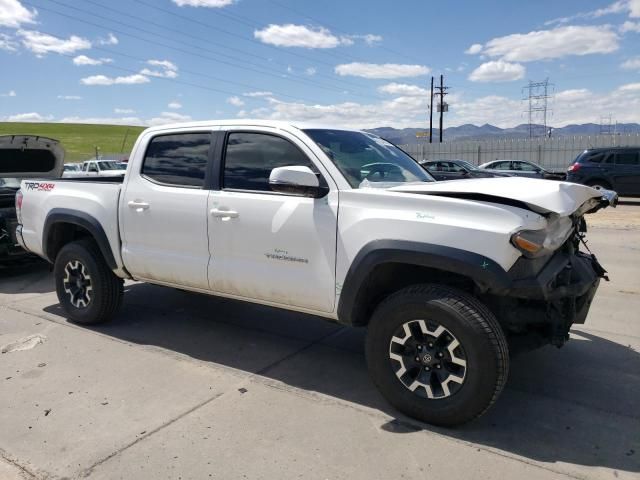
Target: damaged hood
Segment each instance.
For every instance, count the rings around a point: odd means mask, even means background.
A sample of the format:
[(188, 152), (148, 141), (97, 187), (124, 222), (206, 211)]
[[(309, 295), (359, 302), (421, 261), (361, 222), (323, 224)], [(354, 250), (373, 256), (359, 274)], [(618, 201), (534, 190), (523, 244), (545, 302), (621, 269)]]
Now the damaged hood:
[(57, 178), (61, 177), (64, 167), (64, 150), (58, 141), (50, 138), (27, 135), (7, 135), (0, 137), (0, 178)]
[(523, 206), (535, 212), (544, 214), (552, 213), (562, 216), (567, 216), (579, 211), (580, 213), (591, 212), (610, 205), (614, 207), (617, 202), (617, 195), (613, 192), (599, 190), (579, 184), (558, 181), (535, 179), (523, 177), (504, 177), (500, 178), (485, 178), (426, 183), (415, 183), (392, 187), (389, 191), (408, 193), (442, 196), (486, 202), (507, 204), (515, 206)]

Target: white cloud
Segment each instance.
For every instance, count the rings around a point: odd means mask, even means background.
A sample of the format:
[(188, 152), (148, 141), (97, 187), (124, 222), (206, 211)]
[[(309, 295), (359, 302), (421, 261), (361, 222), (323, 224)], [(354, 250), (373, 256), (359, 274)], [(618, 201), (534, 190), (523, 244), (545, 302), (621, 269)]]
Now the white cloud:
[(73, 58), (74, 65), (81, 66), (90, 65), (92, 66), (101, 65), (105, 63), (110, 63), (114, 61), (109, 58), (105, 58), (95, 59), (84, 55), (80, 55)]
[(420, 65), (392, 64), (378, 64), (354, 62), (355, 63), (336, 65), (335, 72), (341, 76), (355, 76), (373, 79), (388, 79), (406, 77), (412, 77), (429, 74), (430, 70), (428, 67)]
[(173, 101), (168, 104), (168, 108), (173, 109), (180, 109), (182, 108), (182, 104), (176, 101)]
[(185, 6), (198, 7), (221, 8), (230, 5), (236, 1), (234, 0), (172, 0), (175, 4), (181, 7)]
[(573, 102), (583, 100), (592, 96), (592, 92), (587, 89), (584, 88), (580, 89), (570, 89), (558, 92), (555, 94), (554, 99), (556, 101), (565, 102)]
[(640, 57), (634, 57), (636, 58), (629, 59), (624, 62), (620, 65), (621, 68), (625, 70), (636, 70), (640, 71)]
[(14, 28), (19, 28), (24, 23), (30, 24), (35, 23), (35, 19), (37, 15), (37, 10), (30, 10), (25, 7), (17, 0), (0, 0), (0, 26)]
[(332, 34), (328, 29), (321, 27), (309, 27), (302, 25), (289, 24), (279, 25), (271, 24), (261, 30), (254, 30), (254, 37), (267, 44), (285, 47), (322, 48), (334, 48), (345, 42), (338, 37)]
[(309, 76), (312, 76), (316, 74), (317, 73), (317, 69), (314, 67), (309, 67), (305, 69), (305, 74)]
[(248, 97), (264, 97), (273, 96), (273, 93), (269, 91), (255, 91), (253, 92), (249, 92), (243, 93), (243, 96)]
[(237, 117), (242, 118), (247, 117), (247, 111), (243, 109), (244, 110), (240, 110), (236, 115)]
[(237, 96), (232, 96), (227, 99), (227, 103), (237, 107), (243, 106), (245, 103), (242, 99)]
[(159, 117), (155, 117), (150, 119), (146, 123), (150, 125), (162, 125), (171, 123), (186, 122), (192, 120), (192, 116), (180, 114), (176, 112), (162, 112)]
[(158, 67), (161, 69), (151, 69), (145, 68), (140, 71), (140, 74), (148, 76), (164, 78), (176, 78), (178, 75), (178, 68), (173, 62), (166, 60), (152, 60), (147, 60), (147, 64), (153, 67)]
[(412, 96), (430, 95), (429, 91), (425, 89), (415, 85), (402, 84), (396, 83), (390, 83), (377, 88), (379, 92), (393, 95)]
[(632, 83), (630, 84), (623, 85), (618, 88), (619, 93), (620, 92), (639, 92), (640, 94), (640, 83)]
[(101, 39), (97, 42), (101, 45), (115, 45), (119, 44), (119, 40), (118, 39), (114, 34), (110, 33), (109, 33), (107, 38), (105, 39)]
[(559, 27), (549, 30), (534, 31), (524, 34), (513, 34), (493, 39), (486, 43), (480, 53), (493, 57), (499, 57), (507, 61), (524, 62), (560, 58), (570, 55), (583, 55), (613, 52), (619, 48), (618, 36), (608, 25), (602, 26), (567, 26)]
[(82, 98), (81, 96), (73, 95), (58, 95), (57, 98), (61, 100), (74, 101), (78, 100), (82, 100)]
[(54, 117), (50, 116), (44, 116), (36, 112), (31, 112), (27, 113), (24, 113), (12, 115), (6, 118), (6, 121), (13, 122), (45, 122), (50, 120)]
[(21, 37), (22, 45), (37, 55), (44, 55), (48, 53), (72, 54), (79, 50), (83, 50), (91, 48), (91, 41), (75, 35), (70, 36), (68, 39), (64, 39), (41, 33), (37, 31), (29, 30), (18, 30), (17, 35)]
[(363, 35), (349, 35), (341, 37), (342, 41), (346, 44), (347, 41), (352, 40), (349, 44), (353, 44), (353, 40), (363, 40), (367, 45), (372, 46), (379, 44), (383, 40), (383, 36), (372, 34), (365, 34)]
[(134, 109), (126, 108), (114, 108), (114, 113), (119, 114), (131, 114), (135, 113), (135, 111)]
[(632, 17), (632, 11), (635, 7), (633, 5), (640, 5), (639, 0), (618, 0), (608, 6), (591, 11), (578, 13), (574, 15), (556, 18), (546, 22), (545, 25), (560, 24), (565, 24), (572, 21), (580, 19), (585, 19), (598, 18), (606, 15), (622, 13), (628, 11)]
[(96, 75), (83, 78), (80, 80), (82, 84), (92, 86), (108, 86), (118, 84), (140, 84), (147, 83), (150, 81), (148, 77), (140, 74), (133, 74), (128, 76), (108, 77), (104, 75)]
[(490, 61), (482, 64), (478, 67), (469, 75), (468, 80), (475, 82), (499, 82), (521, 80), (525, 74), (525, 67), (518, 63), (511, 63), (500, 60), (496, 61)]
[(13, 90), (11, 90), (5, 93), (0, 94), (0, 97), (16, 97), (17, 95), (15, 91)]
[(17, 50), (18, 45), (9, 34), (0, 33), (0, 50), (8, 51), (9, 52), (13, 52)]
[(463, 53), (473, 55), (478, 54), (482, 51), (483, 47), (482, 44), (481, 44), (475, 43), (477, 44), (473, 44)]
[(640, 22), (636, 22), (626, 21), (621, 25), (620, 30), (620, 32), (623, 33), (631, 32), (640, 33)]
[(640, 0), (629, 0), (628, 6), (629, 8), (629, 16), (632, 18), (640, 18)]

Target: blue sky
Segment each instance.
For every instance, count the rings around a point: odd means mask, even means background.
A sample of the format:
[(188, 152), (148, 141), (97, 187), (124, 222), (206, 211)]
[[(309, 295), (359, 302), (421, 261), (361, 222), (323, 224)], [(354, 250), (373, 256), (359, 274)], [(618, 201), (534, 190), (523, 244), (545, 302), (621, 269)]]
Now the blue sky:
[(0, 0), (0, 120), (156, 124), (178, 121), (246, 117), (302, 120), (367, 128), (379, 126), (426, 126), (429, 77), (444, 74), (450, 108), (445, 120), (447, 127), (467, 123), (513, 126), (527, 121), (522, 87), (530, 80), (539, 81), (547, 77), (554, 85), (550, 125), (595, 122), (608, 115), (617, 122), (640, 122), (640, 0), (598, 1), (427, 1), (325, 0), (320, 2), (285, 0)]

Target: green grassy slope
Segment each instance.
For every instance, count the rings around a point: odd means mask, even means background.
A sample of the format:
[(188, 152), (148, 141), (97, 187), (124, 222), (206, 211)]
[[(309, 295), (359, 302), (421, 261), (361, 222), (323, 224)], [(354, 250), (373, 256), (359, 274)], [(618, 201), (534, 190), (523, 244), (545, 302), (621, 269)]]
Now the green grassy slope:
[(95, 146), (99, 147), (100, 153), (129, 153), (138, 135), (145, 127), (110, 125), (76, 124), (48, 123), (24, 123), (0, 122), (0, 135), (15, 134), (24, 134), (44, 136), (59, 140), (66, 151), (65, 162), (75, 162), (85, 160), (95, 156)]

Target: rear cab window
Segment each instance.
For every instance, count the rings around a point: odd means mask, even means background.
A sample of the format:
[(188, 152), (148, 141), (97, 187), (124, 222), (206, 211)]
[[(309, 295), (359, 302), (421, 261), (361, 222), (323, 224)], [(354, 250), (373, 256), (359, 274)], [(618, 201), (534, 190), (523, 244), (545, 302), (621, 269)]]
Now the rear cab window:
[(208, 132), (189, 132), (155, 136), (148, 144), (140, 174), (145, 178), (155, 183), (174, 186), (196, 188), (203, 188), (205, 184), (205, 179), (211, 144), (212, 134)]

